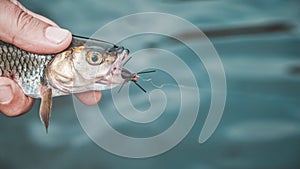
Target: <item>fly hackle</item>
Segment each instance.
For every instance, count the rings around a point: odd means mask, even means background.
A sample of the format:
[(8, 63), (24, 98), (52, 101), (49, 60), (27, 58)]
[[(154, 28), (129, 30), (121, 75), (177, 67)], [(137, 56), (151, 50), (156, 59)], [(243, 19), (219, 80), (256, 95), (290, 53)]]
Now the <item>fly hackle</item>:
[[(124, 81), (121, 86), (119, 90), (118, 89), (118, 93), (120, 92), (124, 85), (126, 83), (130, 81), (134, 82), (135, 85), (140, 88), (143, 92), (147, 93), (147, 92), (141, 85), (136, 82), (138, 82), (138, 78), (140, 74), (143, 74), (156, 72), (156, 70), (143, 71), (136, 73), (132, 73), (126, 69), (123, 68), (121, 74), (121, 75), (124, 80)], [(130, 58), (127, 60), (128, 61)]]
[(147, 93), (147, 91), (141, 86), (137, 83), (138, 82), (133, 81), (136, 85), (137, 86), (145, 93)]
[(148, 71), (144, 71), (136, 73), (139, 75), (139, 74), (152, 73), (157, 71), (155, 70), (150, 70)]

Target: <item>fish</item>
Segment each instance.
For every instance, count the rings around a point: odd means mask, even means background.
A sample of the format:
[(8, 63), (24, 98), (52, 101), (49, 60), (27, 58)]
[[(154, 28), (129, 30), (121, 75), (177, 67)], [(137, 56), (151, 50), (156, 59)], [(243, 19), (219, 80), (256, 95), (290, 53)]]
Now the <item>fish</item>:
[(128, 72), (129, 71), (123, 68), (123, 64), (130, 51), (122, 46), (118, 46), (110, 42), (73, 35), (72, 41), (69, 47), (65, 50), (61, 52), (53, 54), (37, 54), (26, 51), (6, 42), (0, 41), (0, 76), (9, 78), (15, 81), (21, 88), (26, 95), (33, 98), (40, 98), (41, 100), (39, 114), (40, 114), (40, 118), (44, 125), (47, 133), (48, 133), (49, 122), (51, 113), (52, 103), (52, 98), (58, 96), (66, 95), (74, 93), (79, 93), (94, 90), (98, 90), (96, 91), (111, 89), (128, 81), (128, 77), (124, 77), (124, 71)]

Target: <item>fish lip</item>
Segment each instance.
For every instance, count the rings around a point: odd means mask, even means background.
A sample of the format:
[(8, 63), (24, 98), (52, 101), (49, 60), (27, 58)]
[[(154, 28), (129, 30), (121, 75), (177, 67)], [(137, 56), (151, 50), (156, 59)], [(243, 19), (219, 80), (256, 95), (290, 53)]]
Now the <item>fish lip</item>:
[(130, 51), (127, 49), (123, 48), (121, 52), (120, 50), (117, 55), (117, 58), (113, 65), (111, 67), (109, 71), (108, 72), (107, 78), (108, 76), (108, 78), (96, 81), (95, 83), (97, 84), (98, 82), (99, 84), (103, 83), (103, 80), (106, 81), (110, 81), (114, 76), (116, 74), (122, 70), (123, 63), (127, 56), (129, 55)]
[(117, 68), (122, 66), (123, 62), (128, 55), (129, 54), (129, 50), (127, 49), (125, 49), (122, 47), (123, 48), (121, 52), (120, 50), (117, 54), (117, 58), (115, 62), (112, 66), (111, 70), (112, 70), (117, 67)]
[(123, 49), (122, 52), (118, 53), (118, 58), (120, 55), (121, 59), (121, 61), (122, 63), (129, 54), (129, 50), (127, 49)]

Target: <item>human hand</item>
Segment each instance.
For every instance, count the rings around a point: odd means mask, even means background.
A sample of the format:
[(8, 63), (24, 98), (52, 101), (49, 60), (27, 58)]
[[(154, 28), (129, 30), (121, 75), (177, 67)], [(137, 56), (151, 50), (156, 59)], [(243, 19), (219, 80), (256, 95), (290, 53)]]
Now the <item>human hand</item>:
[[(72, 39), (72, 35), (68, 30), (62, 29), (52, 21), (42, 16), (30, 11), (23, 6), (16, 0), (0, 0), (0, 40), (13, 44), (25, 50), (30, 52), (43, 54), (52, 53), (56, 53), (61, 51), (68, 47)], [(35, 100), (25, 95), (20, 87), (11, 79), (4, 77), (0, 77), (0, 112), (1, 112), (8, 116), (18, 116), (28, 111), (32, 106)], [(79, 100), (88, 105), (93, 105), (100, 101), (102, 93), (99, 91), (91, 91), (89, 92), (81, 93), (76, 95)]]

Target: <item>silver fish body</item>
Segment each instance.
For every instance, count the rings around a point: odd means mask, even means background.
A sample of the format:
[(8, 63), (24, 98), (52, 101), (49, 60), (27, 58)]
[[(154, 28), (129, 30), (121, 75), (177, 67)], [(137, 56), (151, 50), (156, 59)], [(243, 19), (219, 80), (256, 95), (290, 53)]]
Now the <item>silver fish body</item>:
[(34, 98), (40, 97), (40, 93), (39, 88), (42, 84), (46, 82), (45, 79), (45, 72), (46, 66), (55, 55), (41, 55), (28, 52), (16, 47), (16, 46), (0, 41), (0, 76), (7, 77), (12, 79), (16, 81), (23, 90), (25, 94), (26, 94)]
[[(26, 95), (35, 98), (41, 98), (41, 94), (40, 90), (41, 86), (47, 86), (53, 90), (52, 97), (73, 93), (77, 93), (92, 90), (103, 90), (112, 88), (124, 81), (121, 77), (122, 63), (129, 52), (128, 50), (110, 43), (85, 39), (78, 37), (74, 37), (72, 43), (69, 48), (62, 52), (55, 54), (50, 54), (46, 55), (31, 53), (23, 50), (13, 45), (0, 41), (0, 76), (11, 78), (16, 81), (23, 90)], [(101, 58), (94, 63), (90, 63), (96, 60), (95, 59), (96, 55)]]
[(74, 93), (78, 93), (93, 90), (104, 90), (112, 88), (127, 81), (122, 77), (123, 65), (124, 61), (130, 51), (128, 50), (108, 42), (94, 39), (89, 39), (77, 36), (74, 36), (71, 44), (66, 50), (59, 53), (46, 55), (31, 53), (23, 50), (11, 44), (0, 41), (0, 76), (12, 79), (20, 86), (26, 95), (35, 98), (41, 98), (40, 113), (40, 117), (46, 128), (47, 132), (49, 123), (52, 104), (52, 97)]

